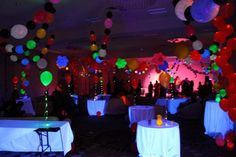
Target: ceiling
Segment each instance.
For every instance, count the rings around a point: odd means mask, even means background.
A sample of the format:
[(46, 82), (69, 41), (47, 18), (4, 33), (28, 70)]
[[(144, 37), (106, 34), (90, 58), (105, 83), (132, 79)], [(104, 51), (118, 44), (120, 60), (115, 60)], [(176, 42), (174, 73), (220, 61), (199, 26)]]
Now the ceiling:
[[(186, 38), (185, 31), (185, 25), (175, 15), (172, 0), (92, 0), (61, 0), (61, 2), (55, 5), (56, 10), (55, 20), (48, 30), (51, 33), (55, 34), (56, 38), (56, 43), (51, 49), (52, 52), (58, 53), (75, 55), (80, 57), (90, 54), (89, 47), (90, 43), (89, 36), (89, 31), (94, 30), (97, 36), (97, 42), (100, 46), (101, 39), (104, 34), (104, 28), (103, 23), (106, 17), (107, 11), (112, 11), (113, 15), (113, 26), (111, 29), (111, 42), (108, 46), (108, 58), (113, 56), (126, 57), (136, 57), (151, 56), (156, 52), (161, 51), (167, 55), (173, 55), (174, 44), (166, 42), (169, 39), (182, 37)], [(35, 11), (42, 9), (45, 2), (45, 0), (1, 0), (0, 11), (1, 28), (10, 28), (16, 24), (24, 24), (31, 19)], [(193, 23), (196, 28), (198, 37), (204, 44), (208, 44), (209, 41), (212, 41), (214, 29), (210, 23), (205, 24)]]

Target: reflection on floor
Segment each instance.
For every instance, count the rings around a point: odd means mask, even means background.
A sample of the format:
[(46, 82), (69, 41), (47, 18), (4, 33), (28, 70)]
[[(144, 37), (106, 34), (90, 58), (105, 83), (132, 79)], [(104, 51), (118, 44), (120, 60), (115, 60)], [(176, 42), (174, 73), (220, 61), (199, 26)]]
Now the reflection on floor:
[[(75, 138), (74, 149), (72, 153), (66, 156), (79, 157), (137, 157), (138, 153), (135, 144), (135, 134), (128, 128), (129, 122), (127, 114), (123, 115), (96, 117), (90, 117), (84, 113), (78, 113), (78, 116), (73, 120), (74, 124), (74, 132)], [(203, 120), (202, 118), (194, 119), (187, 119), (182, 116), (175, 115), (177, 116), (169, 117), (178, 122), (180, 126), (181, 140), (181, 157), (236, 157), (236, 149), (229, 151), (225, 147), (221, 148), (217, 147), (213, 139), (210, 138), (204, 134)], [(40, 156), (40, 154), (38, 153), (0, 152), (0, 157), (27, 157)], [(63, 153), (46, 153), (41, 156), (50, 157), (58, 157), (63, 156)]]

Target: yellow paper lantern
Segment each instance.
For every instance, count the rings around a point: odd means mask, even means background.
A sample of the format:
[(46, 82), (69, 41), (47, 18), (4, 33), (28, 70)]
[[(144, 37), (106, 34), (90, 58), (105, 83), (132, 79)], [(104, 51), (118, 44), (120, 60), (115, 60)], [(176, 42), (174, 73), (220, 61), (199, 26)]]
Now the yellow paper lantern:
[(171, 76), (166, 72), (162, 72), (159, 76), (159, 81), (161, 85), (165, 88), (167, 88), (169, 84)]
[(36, 35), (39, 39), (42, 39), (46, 37), (46, 30), (42, 28), (41, 28), (37, 30)]
[(159, 127), (160, 126), (163, 124), (162, 117), (162, 116), (158, 114), (157, 117), (156, 123)]
[(176, 45), (175, 49), (175, 53), (178, 58), (181, 59), (186, 59), (184, 58), (188, 57), (189, 53), (189, 51), (188, 47), (181, 43), (177, 45)]
[(48, 53), (48, 48), (44, 47), (45, 48), (42, 48), (41, 52), (44, 56), (45, 55)]
[(127, 65), (129, 69), (134, 70), (138, 68), (139, 66), (137, 59), (133, 58), (135, 59), (130, 59), (127, 61)]
[(90, 49), (93, 53), (93, 51), (97, 51), (98, 49), (96, 44), (92, 44), (90, 47)]

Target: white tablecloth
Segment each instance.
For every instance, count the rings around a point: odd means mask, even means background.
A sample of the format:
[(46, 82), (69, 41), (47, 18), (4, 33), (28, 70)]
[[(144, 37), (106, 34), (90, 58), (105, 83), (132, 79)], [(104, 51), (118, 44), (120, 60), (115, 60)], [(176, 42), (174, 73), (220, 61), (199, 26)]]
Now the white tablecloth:
[(134, 106), (130, 106), (128, 110), (129, 117), (130, 123), (131, 124), (135, 122), (138, 122), (142, 120), (150, 120), (154, 118), (155, 118), (155, 113), (154, 106), (146, 106), (136, 105)]
[(87, 109), (90, 116), (95, 115), (97, 115), (98, 110), (101, 114), (101, 116), (104, 115), (106, 110), (107, 106), (106, 100), (87, 100)]
[(138, 122), (137, 132), (136, 137), (137, 146), (139, 154), (142, 157), (180, 157), (180, 138), (179, 127), (178, 123), (170, 121), (163, 121), (163, 126), (157, 126), (156, 123), (156, 119), (152, 119), (150, 125), (147, 120), (145, 120)]
[[(0, 151), (26, 152), (36, 152), (41, 151), (41, 146), (38, 150), (39, 142), (39, 137), (35, 130), (39, 128), (52, 128), (59, 127), (60, 129), (59, 131), (55, 132), (49, 132), (49, 143), (51, 147), (52, 151), (57, 151), (55, 152), (63, 151), (64, 153), (65, 154), (71, 150), (71, 144), (73, 141), (73, 135), (69, 122), (63, 121), (45, 121), (23, 120), (0, 120), (0, 136), (1, 134), (0, 143)], [(47, 139), (44, 139), (44, 144), (46, 140)], [(49, 149), (46, 150), (49, 151)]]
[(230, 119), (227, 112), (225, 112), (220, 108), (219, 103), (216, 102), (212, 100), (213, 101), (207, 101), (205, 107), (204, 119), (205, 133), (206, 134), (214, 138), (219, 134), (222, 134), (224, 137), (227, 132), (227, 131), (232, 130), (234, 129), (234, 125), (232, 121)]
[(100, 94), (96, 96), (98, 97), (97, 98), (100, 100), (106, 100), (107, 104), (109, 102), (111, 95), (109, 94), (103, 95), (105, 94)]
[(33, 108), (31, 98), (29, 97), (24, 97), (20, 99), (17, 99), (16, 102), (17, 103), (21, 101), (23, 102), (23, 105), (21, 109), (25, 111), (25, 113), (29, 113), (30, 114), (35, 115), (35, 112)]
[(161, 99), (157, 99), (156, 104), (157, 105), (163, 106), (167, 106), (167, 108), (168, 112), (172, 114), (176, 114), (178, 110), (178, 108), (180, 104), (181, 103), (185, 102), (189, 100), (189, 98), (174, 98), (170, 99), (164, 98), (159, 98)]

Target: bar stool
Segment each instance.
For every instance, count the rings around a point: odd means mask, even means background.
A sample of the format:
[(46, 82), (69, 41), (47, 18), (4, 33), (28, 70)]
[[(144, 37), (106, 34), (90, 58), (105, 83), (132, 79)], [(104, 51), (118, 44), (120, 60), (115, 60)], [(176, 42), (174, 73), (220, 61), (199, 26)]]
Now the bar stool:
[[(56, 132), (60, 130), (60, 128), (58, 127), (54, 128), (39, 128), (34, 131), (38, 134), (39, 138), (39, 142), (38, 151), (41, 146), (41, 154), (43, 154), (49, 147), (51, 153), (51, 147), (49, 143), (49, 138), (48, 133), (51, 132)], [(43, 138), (44, 137), (46, 137), (46, 143), (44, 143)]]

